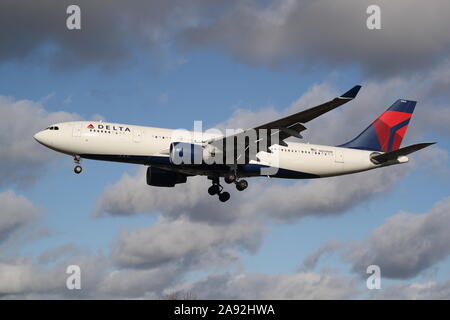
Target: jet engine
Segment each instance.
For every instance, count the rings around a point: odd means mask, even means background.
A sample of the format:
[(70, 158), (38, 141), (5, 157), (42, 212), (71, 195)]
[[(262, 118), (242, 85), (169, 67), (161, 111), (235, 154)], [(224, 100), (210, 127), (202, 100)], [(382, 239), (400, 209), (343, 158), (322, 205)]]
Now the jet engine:
[(176, 172), (163, 170), (158, 168), (149, 166), (147, 170), (146, 179), (148, 185), (162, 187), (173, 187), (177, 184), (186, 183), (187, 179), (186, 175)]
[(199, 144), (188, 143), (182, 142), (173, 142), (170, 146), (170, 160), (172, 164), (179, 165), (193, 165), (210, 164), (214, 163), (218, 154), (219, 150), (211, 145), (203, 146)]

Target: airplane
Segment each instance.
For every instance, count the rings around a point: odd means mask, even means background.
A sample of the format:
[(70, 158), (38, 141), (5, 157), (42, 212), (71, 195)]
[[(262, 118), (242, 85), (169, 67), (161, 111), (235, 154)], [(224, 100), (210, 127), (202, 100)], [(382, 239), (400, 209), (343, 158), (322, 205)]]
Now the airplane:
[(301, 139), (300, 133), (306, 129), (305, 124), (314, 119), (354, 99), (362, 87), (357, 85), (340, 96), (322, 104), (273, 121), (259, 126), (228, 135), (216, 132), (205, 132), (200, 134), (192, 131), (170, 129), (95, 121), (81, 121), (56, 123), (35, 134), (34, 138), (41, 144), (55, 151), (72, 156), (75, 163), (74, 172), (79, 175), (82, 171), (81, 158), (138, 164), (147, 166), (146, 183), (151, 186), (170, 187), (187, 182), (188, 177), (199, 175), (205, 176), (213, 182), (208, 189), (209, 195), (218, 195), (220, 202), (227, 202), (230, 198), (230, 193), (225, 191), (220, 182), (221, 177), (228, 184), (234, 183), (237, 190), (242, 191), (248, 187), (248, 182), (244, 178), (259, 176), (290, 179), (308, 179), (329, 177), (350, 174), (408, 162), (408, 155), (435, 143), (420, 143), (400, 148), (401, 143), (407, 129), (417, 102), (400, 98), (357, 136), (348, 142), (337, 146), (318, 145), (291, 141), (290, 137)]

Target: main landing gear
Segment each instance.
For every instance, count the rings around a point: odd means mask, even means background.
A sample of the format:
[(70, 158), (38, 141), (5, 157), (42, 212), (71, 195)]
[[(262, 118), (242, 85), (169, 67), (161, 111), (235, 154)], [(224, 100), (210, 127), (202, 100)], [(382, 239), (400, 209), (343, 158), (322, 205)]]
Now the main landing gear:
[(229, 184), (234, 183), (235, 183), (236, 187), (236, 188), (238, 191), (242, 191), (246, 189), (248, 187), (248, 183), (245, 179), (239, 180), (238, 181), (236, 173), (233, 171), (229, 171), (231, 172), (226, 173), (224, 177), (225, 182)]
[(242, 191), (246, 189), (248, 186), (248, 182), (246, 180), (242, 179), (243, 180), (240, 180), (234, 183), (236, 183), (236, 188), (238, 191)]
[[(218, 195), (221, 202), (225, 202), (229, 200), (230, 196), (229, 192), (224, 192), (223, 190), (223, 186), (220, 184), (219, 177), (210, 177), (208, 178), (212, 180), (212, 186), (208, 188), (208, 193), (211, 195)], [(224, 179), (227, 184), (235, 183), (237, 191), (241, 191), (245, 190), (248, 186), (248, 182), (246, 180), (242, 179), (243, 180), (238, 180), (236, 175), (235, 172), (230, 172), (226, 174), (225, 173)]]
[(225, 202), (229, 200), (230, 198), (230, 194), (227, 192), (223, 192), (223, 188), (220, 184), (218, 176), (213, 178), (209, 178), (212, 180), (212, 186), (208, 188), (208, 193), (211, 195), (218, 195), (221, 202)]
[(79, 156), (75, 156), (74, 159), (74, 163), (76, 164), (74, 168), (74, 173), (76, 174), (80, 174), (82, 171), (82, 167), (80, 165), (81, 157)]

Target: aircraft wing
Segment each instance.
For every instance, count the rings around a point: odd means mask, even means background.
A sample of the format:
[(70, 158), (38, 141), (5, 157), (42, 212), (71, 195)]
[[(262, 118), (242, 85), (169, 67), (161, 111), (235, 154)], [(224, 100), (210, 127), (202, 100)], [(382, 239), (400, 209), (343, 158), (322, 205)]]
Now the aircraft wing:
[[(247, 154), (251, 143), (256, 144), (256, 150), (270, 152), (269, 147), (274, 144), (279, 144), (283, 146), (287, 145), (283, 140), (293, 136), (299, 138), (303, 138), (299, 133), (307, 129), (303, 124), (308, 122), (346, 103), (354, 99), (361, 88), (361, 85), (356, 85), (342, 95), (315, 107), (305, 110), (250, 129), (248, 129), (236, 134), (208, 141), (205, 143), (221, 148), (225, 151), (226, 147), (230, 142), (234, 144), (235, 150), (245, 150), (245, 160), (243, 163), (247, 163), (251, 160), (255, 158), (255, 154), (252, 156)], [(243, 154), (236, 154), (236, 160), (243, 156)]]
[(300, 123), (306, 123), (350, 101), (355, 98), (361, 87), (359, 84), (342, 95), (315, 107), (305, 110), (283, 118), (273, 121), (257, 127), (254, 129), (280, 129), (287, 128), (295, 124)]

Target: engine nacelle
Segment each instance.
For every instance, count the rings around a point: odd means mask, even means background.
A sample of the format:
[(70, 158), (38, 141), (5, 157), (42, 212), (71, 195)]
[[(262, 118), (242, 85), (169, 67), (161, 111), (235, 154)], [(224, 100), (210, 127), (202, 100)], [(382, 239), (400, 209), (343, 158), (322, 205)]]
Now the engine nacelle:
[(187, 176), (183, 174), (175, 172), (163, 170), (155, 167), (149, 166), (147, 170), (146, 179), (148, 185), (162, 187), (173, 187), (177, 184), (186, 183), (187, 179)]
[(214, 163), (218, 154), (219, 150), (211, 145), (201, 146), (203, 145), (181, 142), (173, 142), (170, 146), (170, 160), (172, 164), (179, 165), (193, 165), (210, 164)]

